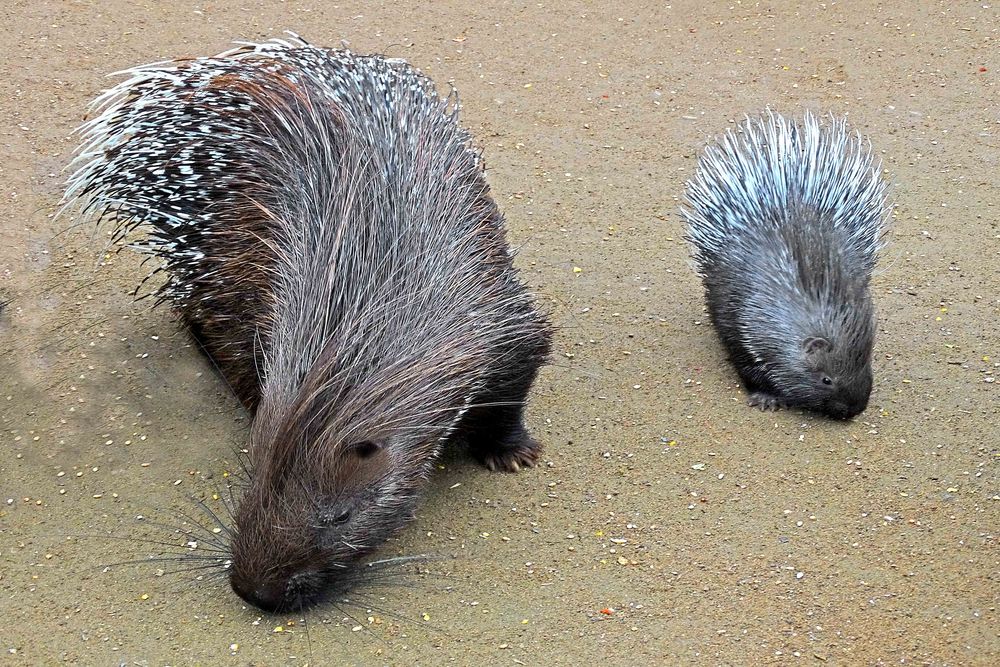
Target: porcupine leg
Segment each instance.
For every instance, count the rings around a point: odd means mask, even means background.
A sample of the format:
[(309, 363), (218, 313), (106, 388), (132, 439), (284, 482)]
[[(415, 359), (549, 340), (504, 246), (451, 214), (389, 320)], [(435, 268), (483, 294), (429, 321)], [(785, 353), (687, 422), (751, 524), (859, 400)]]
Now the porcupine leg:
[[(756, 407), (762, 411), (774, 411), (788, 406), (787, 402), (776, 392), (767, 380), (767, 374), (755, 361), (753, 356), (740, 342), (734, 342), (730, 349), (730, 357), (749, 396), (747, 402), (749, 406)], [(730, 335), (730, 340), (737, 337), (738, 333), (734, 331)]]
[(464, 422), (464, 438), (472, 455), (492, 471), (516, 472), (525, 467), (535, 466), (541, 451), (541, 445), (528, 433), (523, 421), (523, 411), (526, 398), (537, 371), (537, 365), (532, 367), (493, 391), (486, 392), (478, 403), (484, 404), (469, 411)]

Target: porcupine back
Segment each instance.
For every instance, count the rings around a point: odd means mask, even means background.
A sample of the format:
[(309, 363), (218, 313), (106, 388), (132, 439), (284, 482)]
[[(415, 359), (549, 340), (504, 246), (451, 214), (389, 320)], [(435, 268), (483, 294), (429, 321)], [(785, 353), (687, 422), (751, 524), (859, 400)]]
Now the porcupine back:
[[(830, 118), (825, 124), (808, 111), (800, 123), (770, 112), (766, 116), (750, 119), (705, 150), (694, 178), (688, 184), (684, 213), (697, 269), (702, 276), (712, 320), (749, 389), (782, 404), (798, 405), (841, 416), (866, 404), (871, 385), (869, 360), (874, 336), (874, 310), (867, 290), (882, 244), (886, 217), (886, 185), (866, 141), (848, 130), (844, 119)], [(831, 380), (842, 391), (817, 386), (815, 378)]]
[[(513, 268), (500, 213), (491, 198), (469, 135), (456, 123), (457, 105), (438, 96), (429, 80), (399, 61), (316, 48), (296, 39), (246, 45), (215, 57), (141, 67), (96, 102), (99, 115), (82, 129), (85, 142), (66, 197), (84, 199), (84, 211), (117, 218), (117, 238), (142, 225), (150, 232), (140, 247), (163, 258), (168, 277), (158, 296), (171, 301), (255, 417), (249, 445), (251, 481), (237, 517), (237, 545), (245, 554), (234, 589), (256, 605), (286, 608), (316, 587), (291, 570), (280, 578), (272, 572), (350, 549), (349, 558), (372, 549), (401, 523), (442, 442), (455, 433), (467, 411), (480, 405), (521, 399), (548, 353), (550, 330)], [(337, 528), (335, 544), (325, 535), (306, 547), (297, 542), (336, 513), (361, 515), (360, 525)], [(348, 462), (336, 457), (359, 441), (361, 454)], [(339, 561), (311, 568), (328, 574), (346, 566)], [(295, 506), (319, 516), (288, 517)], [(517, 470), (516, 458), (498, 464)], [(274, 523), (287, 530), (268, 533)]]

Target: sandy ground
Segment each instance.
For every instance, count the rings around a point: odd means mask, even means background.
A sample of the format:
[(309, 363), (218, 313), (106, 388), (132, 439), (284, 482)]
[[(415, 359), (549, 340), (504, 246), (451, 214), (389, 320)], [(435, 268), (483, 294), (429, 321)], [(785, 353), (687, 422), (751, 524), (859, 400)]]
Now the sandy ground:
[[(6, 2), (0, 27), (1, 291), (14, 300), (0, 319), (2, 448), (0, 459), (0, 646), (4, 663), (105, 665), (268, 664), (887, 664), (1000, 665), (998, 497), (1000, 193), (1000, 5), (988, 2), (885, 2), (455, 3), (53, 1)], [(171, 564), (106, 565), (156, 555), (186, 538), (150, 521), (181, 524), (192, 494), (214, 505), (248, 421), (166, 310), (129, 296), (145, 270), (129, 252), (100, 263), (107, 232), (52, 221), (77, 125), (89, 100), (108, 84), (105, 73), (166, 57), (215, 53), (237, 38), (265, 39), (292, 28), (314, 42), (402, 56), (463, 94), (463, 119), (485, 151), (491, 182), (521, 252), (518, 263), (560, 325), (555, 363), (539, 378), (529, 423), (546, 446), (543, 466), (517, 475), (493, 475), (460, 457), (445, 458), (414, 521), (383, 553), (437, 555), (393, 586), (355, 591), (351, 606), (288, 617), (262, 617), (237, 599), (223, 582), (172, 572)], [(806, 108), (847, 113), (882, 154), (899, 208), (891, 246), (873, 287), (881, 311), (872, 405), (860, 419), (838, 424), (793, 411), (765, 415), (750, 409), (705, 318), (699, 283), (689, 267), (676, 205), (700, 146), (739, 117), (769, 105), (790, 113)]]

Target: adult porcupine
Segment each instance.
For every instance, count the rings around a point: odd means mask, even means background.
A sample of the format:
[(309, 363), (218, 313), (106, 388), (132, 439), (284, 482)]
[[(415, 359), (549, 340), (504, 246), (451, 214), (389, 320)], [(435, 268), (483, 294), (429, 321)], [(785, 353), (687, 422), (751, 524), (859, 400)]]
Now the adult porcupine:
[(242, 46), (217, 56), (143, 66), (94, 102), (96, 117), (83, 126), (78, 169), (68, 183), (67, 200), (81, 200), (83, 213), (116, 217), (118, 239), (142, 224), (149, 232), (143, 248), (164, 259), (168, 278), (159, 296), (171, 302), (254, 417), (248, 443), (249, 483), (234, 515), (230, 583), (242, 598), (266, 610), (295, 610), (356, 579), (355, 566), (410, 516), (417, 492), (445, 441), (460, 440), (490, 468), (515, 471), (536, 461), (540, 448), (523, 427), (522, 411), (527, 392), (549, 351), (551, 331), (514, 269), (501, 214), (492, 199), (469, 134), (457, 124), (457, 102), (439, 97), (431, 81), (401, 61), (313, 47), (296, 38)]
[(875, 327), (869, 284), (882, 244), (887, 215), (886, 186), (868, 143), (847, 128), (845, 120), (831, 117), (825, 123), (809, 112), (798, 122), (769, 111), (765, 116), (746, 120), (737, 134), (731, 131), (703, 152), (695, 177), (688, 183), (683, 211), (697, 269), (702, 277), (711, 318), (751, 396), (750, 404), (765, 409), (794, 405), (843, 419), (857, 415), (866, 409), (872, 386), (871, 358)]

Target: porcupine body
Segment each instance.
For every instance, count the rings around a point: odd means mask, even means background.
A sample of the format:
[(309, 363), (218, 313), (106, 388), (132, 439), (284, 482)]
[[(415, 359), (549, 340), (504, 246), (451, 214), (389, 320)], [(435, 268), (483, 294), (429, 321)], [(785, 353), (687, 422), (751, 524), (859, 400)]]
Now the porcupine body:
[(709, 312), (716, 329), (750, 395), (750, 403), (766, 410), (792, 405), (842, 419), (857, 415), (866, 409), (872, 386), (871, 358), (875, 331), (874, 309), (868, 286), (882, 245), (887, 214), (886, 184), (865, 140), (848, 130), (845, 119), (819, 119), (808, 111), (801, 120), (790, 120), (774, 112), (748, 119), (737, 133), (730, 132), (704, 151), (696, 174), (688, 184), (683, 210), (695, 262), (703, 280)]
[(82, 201), (82, 212), (116, 217), (119, 239), (140, 225), (148, 232), (141, 246), (163, 259), (168, 278), (159, 296), (170, 301), (254, 417), (248, 442), (249, 482), (234, 514), (230, 584), (242, 598), (266, 610), (298, 610), (352, 584), (364, 558), (411, 516), (417, 493), (444, 443), (461, 440), (490, 468), (513, 471), (535, 462), (540, 448), (523, 427), (522, 410), (530, 386), (548, 353), (552, 331), (513, 267), (501, 214), (490, 195), (480, 160), (457, 121), (457, 104), (438, 96), (431, 81), (401, 61), (314, 47), (296, 38), (244, 45), (217, 56), (130, 69), (129, 78), (95, 101), (97, 116), (84, 127), (78, 169), (68, 185), (67, 199)]

